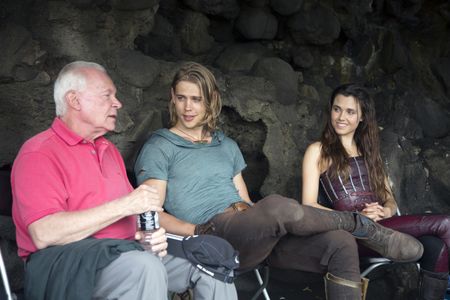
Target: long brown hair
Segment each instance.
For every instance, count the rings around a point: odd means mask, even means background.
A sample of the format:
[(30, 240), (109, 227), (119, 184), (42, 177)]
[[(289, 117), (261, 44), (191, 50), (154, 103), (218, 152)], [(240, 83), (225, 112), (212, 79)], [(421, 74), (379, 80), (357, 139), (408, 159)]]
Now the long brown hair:
[(385, 203), (387, 198), (390, 193), (386, 186), (385, 181), (386, 177), (380, 153), (379, 131), (376, 119), (374, 103), (367, 90), (359, 85), (352, 83), (339, 86), (333, 91), (329, 102), (327, 123), (321, 137), (321, 149), (320, 166), (328, 166), (328, 172), (333, 179), (340, 175), (348, 181), (349, 175), (349, 156), (341, 142), (332, 125), (331, 118), (331, 111), (336, 96), (341, 95), (348, 97), (351, 95), (360, 106), (362, 114), (362, 119), (357, 128), (354, 135), (354, 139), (359, 153), (364, 158), (368, 171), (371, 187), (381, 202)]
[[(202, 123), (207, 131), (215, 131), (217, 122), (222, 106), (221, 98), (215, 77), (207, 68), (200, 64), (193, 62), (186, 62), (175, 75), (171, 84), (171, 88), (175, 91), (177, 84), (181, 81), (187, 81), (196, 84), (199, 88), (203, 96), (206, 110), (205, 117)], [(171, 126), (175, 126), (178, 120), (174, 104), (171, 100), (169, 103), (170, 123)]]

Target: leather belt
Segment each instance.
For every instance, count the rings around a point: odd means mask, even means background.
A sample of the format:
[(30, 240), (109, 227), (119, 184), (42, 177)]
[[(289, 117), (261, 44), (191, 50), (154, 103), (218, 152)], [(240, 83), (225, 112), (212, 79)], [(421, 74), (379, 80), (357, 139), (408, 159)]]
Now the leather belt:
[(240, 201), (242, 202), (236, 202), (230, 205), (229, 207), (224, 210), (224, 212), (238, 212), (248, 210), (246, 209), (250, 208), (250, 204), (249, 204), (246, 202)]

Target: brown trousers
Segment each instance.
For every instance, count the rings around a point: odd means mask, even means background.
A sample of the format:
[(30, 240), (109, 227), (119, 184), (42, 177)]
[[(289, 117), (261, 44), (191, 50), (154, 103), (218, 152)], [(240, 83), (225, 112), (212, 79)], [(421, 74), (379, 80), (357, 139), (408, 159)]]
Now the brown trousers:
[(243, 211), (235, 211), (229, 210), (215, 216), (211, 219), (215, 226), (216, 234), (229, 241), (240, 253), (241, 268), (248, 268), (257, 265), (265, 260), (272, 266), (282, 268), (299, 270), (324, 274), (329, 272), (336, 276), (355, 281), (360, 281), (359, 259), (356, 241), (350, 233), (342, 230), (337, 230), (337, 224), (331, 216), (332, 212), (301, 205), (295, 200), (276, 195), (271, 195), (259, 201), (253, 206)]

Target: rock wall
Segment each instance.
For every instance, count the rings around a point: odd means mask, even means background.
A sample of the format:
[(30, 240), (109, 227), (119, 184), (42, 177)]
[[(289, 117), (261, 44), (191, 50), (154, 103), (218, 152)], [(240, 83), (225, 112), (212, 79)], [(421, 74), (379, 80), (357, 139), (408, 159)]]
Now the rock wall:
[[(387, 0), (383, 1), (241, 0), (202, 1), (198, 0), (150, 0), (128, 1), (121, 0), (19, 1), (6, 0), (1, 5), (0, 109), (2, 114), (0, 137), (0, 166), (11, 165), (20, 145), (29, 137), (46, 128), (53, 119), (52, 84), (59, 69), (66, 63), (77, 59), (97, 61), (105, 65), (117, 84), (124, 108), (121, 112), (117, 130), (109, 137), (118, 145), (131, 169), (135, 153), (152, 130), (164, 125), (167, 115), (168, 86), (174, 71), (181, 61), (194, 60), (210, 66), (219, 80), (225, 104), (222, 127), (243, 146), (249, 167), (245, 175), (254, 196), (277, 192), (299, 199), (302, 154), (309, 143), (317, 139), (322, 128), (325, 107), (331, 90), (338, 84), (352, 81), (364, 83), (375, 96), (383, 139), (383, 152), (398, 201), (404, 213), (435, 212), (449, 213), (450, 169), (449, 145), (450, 43), (448, 26), (450, 15), (449, 1)], [(256, 130), (241, 130), (252, 123)]]
[(119, 115), (117, 130), (108, 136), (120, 149), (130, 170), (138, 150), (151, 132), (167, 123), (167, 103), (171, 78), (182, 61), (196, 61), (208, 65), (217, 76), (224, 101), (221, 127), (241, 145), (249, 167), (244, 174), (254, 200), (271, 193), (278, 193), (299, 199), (302, 156), (308, 144), (318, 139), (322, 127), (328, 97), (335, 86), (345, 82), (360, 82), (369, 88), (376, 102), (378, 119), (381, 128), (383, 156), (392, 181), (397, 200), (403, 213), (441, 212), (450, 213), (450, 49), (450, 5), (449, 1), (395, 0), (220, 0), (216, 1), (196, 0), (53, 0), (5, 0), (0, 3), (0, 165), (3, 169), (11, 165), (22, 143), (27, 139), (50, 125), (54, 116), (52, 85), (62, 65), (74, 60), (91, 60), (105, 65), (116, 84), (124, 106)]

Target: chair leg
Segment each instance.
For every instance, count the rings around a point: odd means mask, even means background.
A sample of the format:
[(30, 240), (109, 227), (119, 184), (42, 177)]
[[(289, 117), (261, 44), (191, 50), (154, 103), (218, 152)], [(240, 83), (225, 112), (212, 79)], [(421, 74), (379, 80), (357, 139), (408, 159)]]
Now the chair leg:
[(383, 259), (377, 258), (375, 259), (369, 259), (369, 261), (370, 265), (363, 271), (361, 273), (361, 277), (366, 277), (370, 272), (379, 267), (385, 265), (392, 264), (393, 262), (387, 259), (381, 258)]
[(255, 268), (254, 271), (256, 277), (260, 286), (258, 290), (255, 293), (251, 300), (256, 300), (262, 292), (266, 300), (270, 300), (270, 296), (268, 294), (267, 289), (266, 289), (268, 284), (269, 278), (269, 267), (264, 265), (263, 269), (264, 273), (263, 272), (264, 278), (262, 278), (259, 269)]
[(8, 277), (7, 278), (6, 268), (3, 259), (1, 251), (1, 248), (0, 250), (0, 268), (1, 278), (3, 282), (3, 283), (7, 298), (7, 300), (13, 300), (13, 298), (9, 284)]

